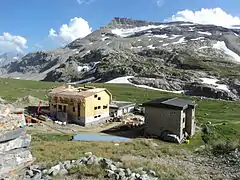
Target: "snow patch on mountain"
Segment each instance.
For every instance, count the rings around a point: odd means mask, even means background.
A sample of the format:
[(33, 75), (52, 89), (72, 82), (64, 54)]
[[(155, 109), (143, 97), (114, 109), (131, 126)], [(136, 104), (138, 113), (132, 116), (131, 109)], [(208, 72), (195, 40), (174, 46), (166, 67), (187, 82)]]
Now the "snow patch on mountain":
[(181, 35), (171, 35), (173, 36), (169, 38), (169, 39), (173, 40), (171, 39), (176, 39), (177, 37), (181, 37)]
[(146, 46), (150, 49), (154, 49), (156, 48), (152, 46), (154, 45), (148, 45), (150, 46)]
[(96, 69), (96, 65), (101, 62), (93, 62), (95, 63), (91, 63), (80, 66), (77, 67), (78, 72), (85, 72), (94, 73)]
[(201, 50), (199, 49), (203, 49), (212, 48), (207, 46), (203, 46), (197, 49)]
[(170, 44), (168, 43), (164, 43), (166, 44), (162, 44), (162, 46), (168, 46)]
[(161, 35), (153, 35), (153, 37), (161, 38), (165, 39), (170, 37), (166, 35), (168, 34), (163, 34)]
[(238, 34), (234, 33), (235, 36), (240, 37)]
[(217, 43), (213, 45), (213, 48), (223, 51), (224, 53), (230, 56), (236, 61), (240, 62), (240, 56), (231, 50), (227, 48), (227, 47), (224, 41), (218, 41)]
[(186, 42), (185, 39), (185, 37), (180, 38), (177, 42), (173, 42), (172, 44), (181, 44), (185, 42)]
[(118, 29), (113, 29), (112, 32), (114, 34), (121, 37), (127, 37), (133, 35), (138, 32), (144, 31), (150, 29), (154, 29), (158, 28), (162, 29), (168, 27), (168, 25), (150, 25), (146, 26), (138, 27), (126, 29), (120, 28), (122, 29), (116, 28)]
[(131, 47), (131, 49), (140, 49), (144, 47), (142, 46), (139, 46), (135, 47)]
[(78, 72), (82, 72), (89, 71), (91, 68), (92, 67), (88, 65), (84, 65), (82, 66), (78, 66), (77, 68)]
[(108, 37), (104, 37), (103, 36), (102, 41), (104, 41), (108, 39), (110, 38)]
[(178, 91), (170, 91), (156, 88), (144, 85), (140, 85), (134, 84), (129, 81), (129, 79), (134, 78), (134, 76), (125, 76), (123, 77), (119, 77), (110, 81), (109, 81), (105, 83), (114, 84), (127, 84), (132, 85), (136, 87), (147, 89), (159, 91), (164, 92), (168, 92), (178, 94), (184, 94), (185, 92), (184, 90)]
[(214, 86), (218, 89), (219, 89), (230, 92), (230, 91), (227, 85), (223, 84), (220, 84), (216, 83), (220, 80), (213, 78), (200, 78), (200, 80), (204, 81), (201, 83), (206, 84), (213, 85)]
[(197, 33), (210, 36), (213, 34), (209, 32), (205, 32), (199, 31)]
[(135, 76), (125, 76), (123, 77), (119, 77), (114, 79), (107, 82), (106, 83), (121, 84), (131, 84), (128, 79), (130, 79), (134, 77)]
[(205, 38), (203, 37), (197, 37), (199, 38), (191, 39), (191, 41), (197, 41)]
[(190, 32), (194, 31), (195, 27), (189, 27), (189, 30), (188, 31)]

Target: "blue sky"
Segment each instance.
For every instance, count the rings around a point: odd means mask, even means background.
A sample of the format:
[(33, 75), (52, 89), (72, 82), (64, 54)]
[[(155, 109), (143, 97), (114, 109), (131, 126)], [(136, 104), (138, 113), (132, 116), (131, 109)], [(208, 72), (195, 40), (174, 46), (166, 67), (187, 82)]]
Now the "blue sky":
[[(21, 46), (20, 49), (26, 52), (36, 50), (36, 44), (40, 46), (41, 44), (41, 49), (46, 49), (58, 47), (64, 41), (59, 41), (48, 43), (56, 38), (60, 38), (59, 29), (63, 24), (69, 24), (70, 20), (75, 17), (84, 19), (88, 24), (94, 30), (109, 23), (113, 17), (123, 17), (160, 22), (183, 10), (199, 11), (203, 8), (221, 8), (225, 13), (240, 19), (240, 0), (158, 0), (21, 0), (1, 0), (0, 21), (0, 53), (2, 52), (11, 50), (15, 48), (9, 41), (16, 41), (15, 46)], [(50, 40), (48, 35), (50, 29), (55, 29), (54, 37)], [(78, 32), (76, 36), (68, 37), (67, 42), (75, 38), (82, 33)], [(78, 22), (77, 31), (81, 31), (80, 22)], [(28, 42), (23, 42), (21, 38), (23, 38)], [(84, 30), (86, 34), (88, 31)]]

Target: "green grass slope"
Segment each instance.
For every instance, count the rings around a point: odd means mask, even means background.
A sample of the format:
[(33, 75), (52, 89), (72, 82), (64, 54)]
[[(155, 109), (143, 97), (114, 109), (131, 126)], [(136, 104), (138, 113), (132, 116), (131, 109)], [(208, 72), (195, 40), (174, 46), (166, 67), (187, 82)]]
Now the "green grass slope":
[[(217, 134), (217, 138), (230, 139), (238, 139), (240, 136), (240, 102), (231, 102), (215, 100), (196, 100), (198, 105), (196, 115), (199, 125), (210, 121), (215, 130)], [(18, 98), (23, 97), (27, 95), (31, 95), (42, 99), (46, 99), (46, 92), (50, 89), (58, 86), (62, 84), (58, 83), (21, 80), (0, 78), (0, 97), (7, 100), (15, 100)], [(192, 98), (192, 97), (169, 93), (151, 90), (149, 90), (128, 85), (114, 84), (90, 84), (99, 87), (103, 87), (108, 89), (113, 95), (113, 99), (120, 100), (132, 101), (138, 103), (142, 103), (151, 99), (161, 97), (179, 97)]]

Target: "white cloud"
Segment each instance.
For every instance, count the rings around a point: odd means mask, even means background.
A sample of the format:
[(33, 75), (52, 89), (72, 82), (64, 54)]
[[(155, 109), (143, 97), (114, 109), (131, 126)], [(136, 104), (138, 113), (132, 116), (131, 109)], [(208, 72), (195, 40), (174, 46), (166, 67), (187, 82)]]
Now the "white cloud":
[(14, 52), (12, 51), (23, 52), (27, 47), (27, 41), (24, 37), (18, 36), (14, 36), (7, 32), (4, 32), (2, 36), (0, 36), (0, 54), (6, 52)]
[(234, 16), (233, 16), (230, 14), (229, 14), (220, 8), (206, 9), (202, 8), (202, 9), (198, 11), (187, 10), (180, 11), (178, 12), (170, 18), (164, 21), (185, 21), (192, 22), (200, 24), (212, 24), (229, 28), (233, 26), (234, 25), (240, 25), (240, 17)]
[(96, 0), (77, 0), (77, 3), (81, 5), (84, 4), (89, 4), (95, 1)]
[(86, 36), (92, 32), (92, 28), (89, 26), (88, 22), (83, 19), (79, 17), (71, 18), (69, 24), (64, 24), (59, 28), (58, 32), (55, 30), (51, 28), (48, 35), (53, 41), (61, 45), (65, 45), (68, 43), (69, 43), (78, 38), (82, 38)]

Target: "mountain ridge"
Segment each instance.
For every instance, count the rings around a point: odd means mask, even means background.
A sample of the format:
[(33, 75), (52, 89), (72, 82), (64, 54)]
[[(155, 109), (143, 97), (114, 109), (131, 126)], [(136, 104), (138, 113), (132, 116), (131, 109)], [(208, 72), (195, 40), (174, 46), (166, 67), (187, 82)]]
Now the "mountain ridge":
[[(234, 100), (239, 99), (240, 61), (240, 29), (230, 29), (213, 25), (204, 25), (187, 22), (177, 22), (161, 23), (115, 17), (109, 24), (93, 32), (84, 38), (74, 40), (63, 48), (47, 51), (41, 51), (27, 54), (20, 62), (14, 62), (3, 67), (6, 73), (1, 75), (5, 77), (19, 77), (25, 79), (31, 79), (48, 81), (73, 82), (106, 82), (118, 77), (127, 76), (134, 76), (129, 80), (136, 84), (140, 84), (171, 91), (187, 90), (189, 95), (195, 95)], [(219, 89), (216, 84), (204, 83), (200, 78), (218, 79), (218, 81), (226, 85), (228, 89)]]

